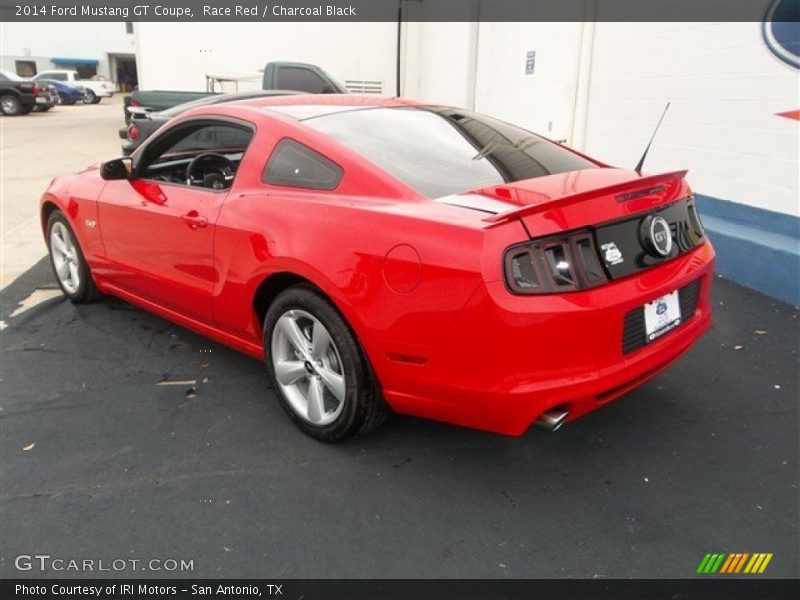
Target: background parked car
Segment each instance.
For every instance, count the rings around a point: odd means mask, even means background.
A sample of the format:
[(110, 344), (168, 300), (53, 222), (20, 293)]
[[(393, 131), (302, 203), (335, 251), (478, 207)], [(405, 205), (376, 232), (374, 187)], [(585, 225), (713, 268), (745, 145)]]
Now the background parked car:
[(35, 83), (24, 79), (8, 71), (0, 70), (0, 109), (4, 115), (14, 116), (29, 113), (38, 102), (45, 103), (46, 101), (43, 96), (39, 101), (40, 87)]
[(40, 73), (33, 77), (33, 81), (48, 80), (55, 80), (72, 85), (78, 85), (84, 89), (84, 96), (83, 101), (88, 104), (95, 104), (100, 102), (101, 98), (106, 97), (112, 97), (114, 93), (114, 86), (111, 82), (100, 80), (94, 80), (80, 79), (77, 71), (73, 70), (49, 70)]
[(224, 94), (219, 94), (203, 97), (193, 101), (184, 103), (162, 111), (153, 112), (142, 108), (130, 107), (131, 119), (129, 127), (118, 130), (121, 139), (127, 140), (122, 145), (123, 156), (128, 156), (156, 131), (170, 120), (188, 110), (196, 107), (263, 97), (300, 94), (301, 92), (281, 90), (256, 90)]
[(37, 82), (36, 84), (40, 91), (33, 109), (34, 112), (45, 112), (50, 110), (54, 106), (60, 103), (58, 94), (57, 93), (52, 85), (45, 82)]
[(84, 90), (82, 87), (70, 85), (57, 80), (45, 79), (41, 79), (40, 82), (45, 83), (53, 88), (53, 90), (57, 96), (57, 104), (72, 105), (84, 99)]
[[(266, 62), (262, 79), (262, 90), (291, 90), (297, 92), (313, 94), (325, 94), (329, 93), (344, 94), (349, 93), (346, 87), (321, 68), (313, 64), (284, 61)], [(245, 78), (223, 74), (207, 74), (207, 92), (197, 92), (162, 90), (136, 90), (126, 98), (123, 107), (126, 125), (130, 123), (132, 109), (139, 107), (154, 111), (162, 111), (185, 103), (217, 94), (214, 84), (215, 81), (237, 81)]]

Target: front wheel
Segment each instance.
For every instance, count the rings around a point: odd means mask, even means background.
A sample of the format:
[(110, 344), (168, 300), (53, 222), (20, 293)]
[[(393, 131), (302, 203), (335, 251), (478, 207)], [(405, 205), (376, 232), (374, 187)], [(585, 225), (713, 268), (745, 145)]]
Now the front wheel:
[(84, 90), (83, 102), (86, 104), (94, 104), (100, 101), (99, 100), (95, 92), (89, 89)]
[(306, 285), (296, 285), (279, 294), (268, 310), (264, 326), (264, 343), (266, 367), (273, 387), (284, 410), (299, 428), (312, 437), (327, 442), (337, 442), (355, 435), (367, 433), (385, 420), (388, 412), (363, 351), (347, 324), (332, 305), (313, 287)]
[(55, 276), (64, 294), (74, 303), (89, 303), (100, 299), (101, 295), (95, 284), (88, 266), (72, 229), (63, 213), (58, 210), (54, 210), (48, 219), (47, 234), (48, 247), (51, 265)]

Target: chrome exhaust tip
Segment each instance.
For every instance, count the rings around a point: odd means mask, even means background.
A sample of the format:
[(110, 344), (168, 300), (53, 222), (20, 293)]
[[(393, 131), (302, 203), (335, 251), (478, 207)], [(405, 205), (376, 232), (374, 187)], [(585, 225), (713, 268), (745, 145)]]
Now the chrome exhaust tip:
[(552, 409), (543, 413), (536, 419), (535, 424), (538, 427), (553, 432), (558, 430), (566, 421), (566, 420), (569, 415), (569, 411), (562, 409)]

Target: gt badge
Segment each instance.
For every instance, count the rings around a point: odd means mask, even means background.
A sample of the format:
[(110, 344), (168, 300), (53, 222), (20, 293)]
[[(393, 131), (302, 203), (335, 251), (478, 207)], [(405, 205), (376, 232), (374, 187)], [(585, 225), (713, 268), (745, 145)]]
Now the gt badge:
[(642, 223), (640, 233), (644, 247), (652, 255), (659, 258), (667, 257), (672, 250), (673, 244), (672, 232), (669, 225), (663, 217), (656, 215), (649, 215)]
[(621, 252), (613, 241), (602, 245), (601, 248), (604, 253), (604, 259), (608, 265), (616, 265), (625, 262)]

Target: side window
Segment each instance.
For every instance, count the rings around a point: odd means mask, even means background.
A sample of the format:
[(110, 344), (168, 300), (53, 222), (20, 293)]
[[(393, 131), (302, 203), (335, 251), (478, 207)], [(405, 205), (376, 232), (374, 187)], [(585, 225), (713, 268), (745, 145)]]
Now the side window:
[(142, 155), (134, 168), (138, 177), (163, 181), (179, 184), (211, 188), (215, 190), (228, 189), (232, 184), (244, 154), (253, 136), (253, 130), (243, 125), (204, 120), (184, 124), (155, 136), (144, 149)]
[(343, 175), (343, 169), (322, 155), (310, 148), (291, 139), (285, 139), (279, 142), (268, 161), (261, 179), (266, 183), (276, 185), (309, 189), (332, 190), (337, 187)]
[(208, 125), (198, 128), (177, 140), (165, 150), (163, 154), (174, 154), (186, 152), (202, 151), (222, 153), (233, 151), (242, 151), (249, 143), (252, 133), (248, 130), (228, 125)]
[(324, 93), (328, 86), (322, 78), (312, 71), (306, 68), (298, 67), (280, 67), (278, 71), (277, 84), (278, 89), (298, 91), (315, 94)]

